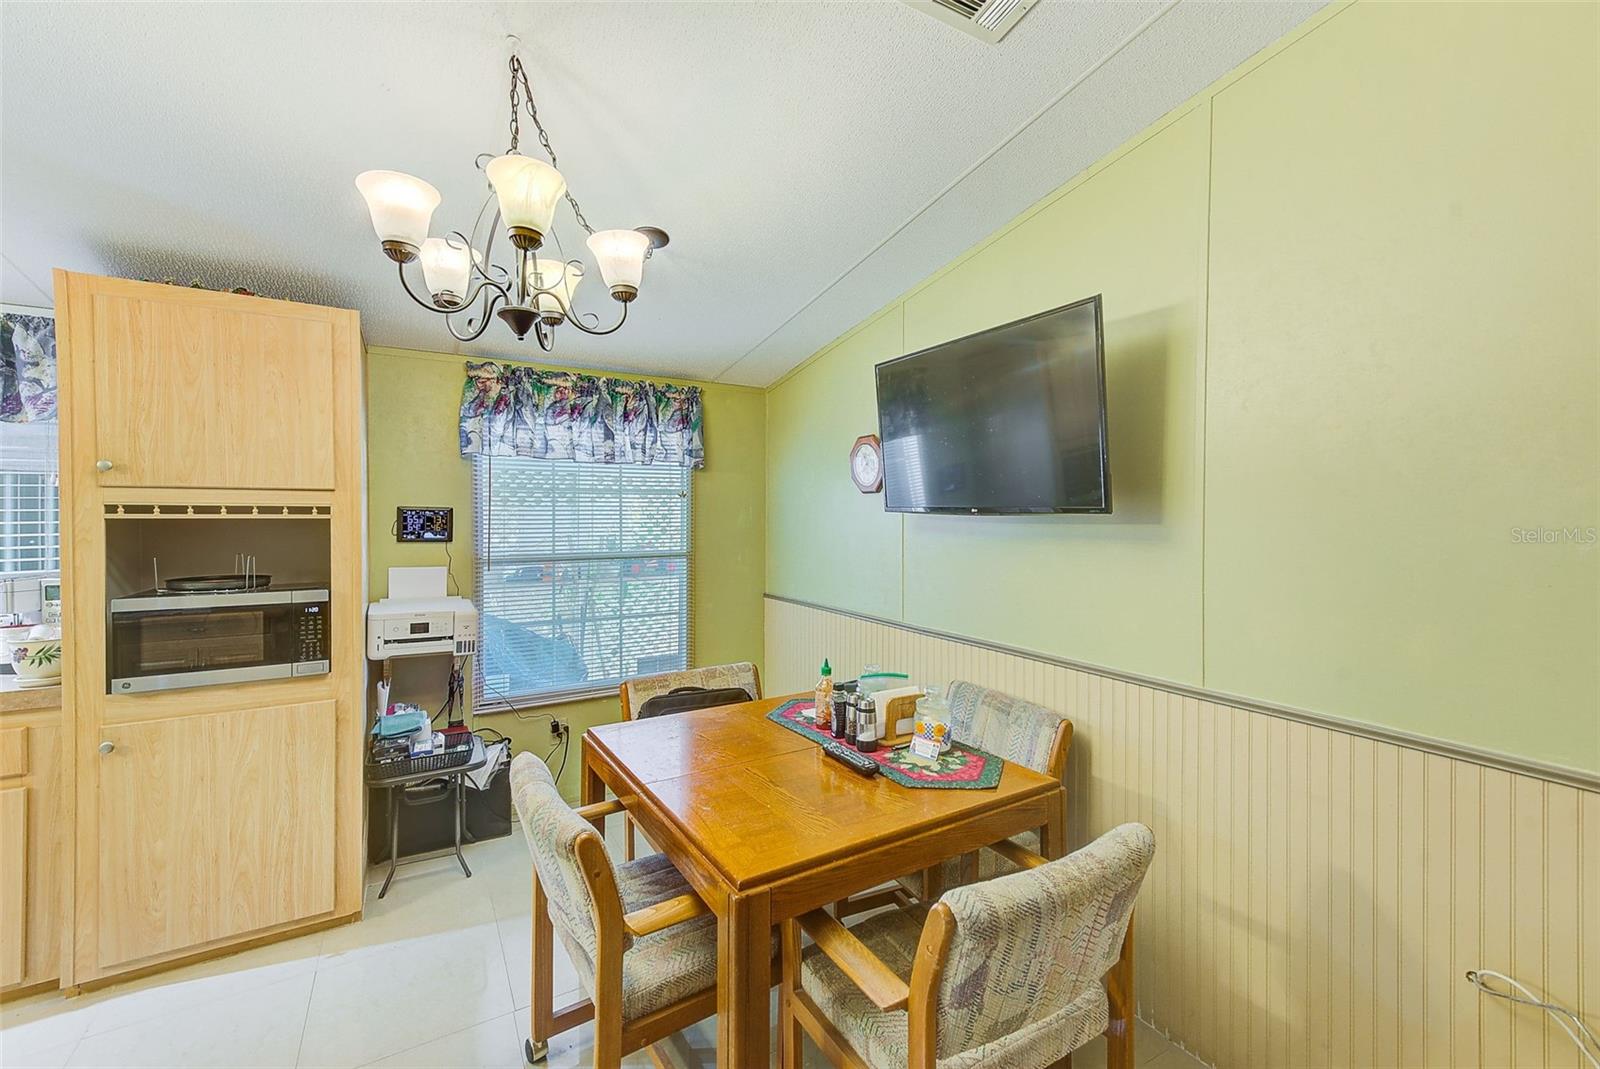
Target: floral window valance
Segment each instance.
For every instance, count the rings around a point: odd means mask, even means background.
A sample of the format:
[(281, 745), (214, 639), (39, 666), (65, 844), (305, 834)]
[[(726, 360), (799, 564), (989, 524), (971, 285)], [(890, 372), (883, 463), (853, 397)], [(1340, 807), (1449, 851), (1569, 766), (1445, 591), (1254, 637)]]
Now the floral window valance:
[(699, 469), (704, 463), (702, 398), (700, 388), (546, 370), (527, 366), (468, 362), (460, 410), (460, 454), (562, 459), (609, 464), (665, 464)]
[(11, 312), (0, 312), (0, 422), (17, 423), (55, 422), (57, 416), (57, 386), (55, 320), (49, 316)]

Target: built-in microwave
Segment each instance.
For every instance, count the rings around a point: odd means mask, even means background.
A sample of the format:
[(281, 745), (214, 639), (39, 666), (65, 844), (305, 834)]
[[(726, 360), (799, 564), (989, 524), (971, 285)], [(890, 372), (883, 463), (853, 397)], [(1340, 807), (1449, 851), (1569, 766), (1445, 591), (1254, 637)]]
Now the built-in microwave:
[(326, 588), (292, 587), (197, 593), (153, 591), (115, 599), (109, 605), (108, 685), (110, 693), (121, 694), (325, 674), (329, 672), (329, 592)]

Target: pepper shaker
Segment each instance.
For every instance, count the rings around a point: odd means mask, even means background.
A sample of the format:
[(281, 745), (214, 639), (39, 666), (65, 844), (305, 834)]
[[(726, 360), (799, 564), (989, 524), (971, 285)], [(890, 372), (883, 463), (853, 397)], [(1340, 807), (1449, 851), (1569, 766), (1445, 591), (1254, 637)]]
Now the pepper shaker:
[(859, 752), (868, 754), (876, 752), (878, 748), (876, 713), (876, 702), (870, 694), (859, 699), (857, 713), (857, 736), (855, 745)]
[(831, 727), (831, 736), (836, 739), (843, 739), (846, 734), (846, 726), (853, 697), (849, 692), (836, 692), (833, 703)]

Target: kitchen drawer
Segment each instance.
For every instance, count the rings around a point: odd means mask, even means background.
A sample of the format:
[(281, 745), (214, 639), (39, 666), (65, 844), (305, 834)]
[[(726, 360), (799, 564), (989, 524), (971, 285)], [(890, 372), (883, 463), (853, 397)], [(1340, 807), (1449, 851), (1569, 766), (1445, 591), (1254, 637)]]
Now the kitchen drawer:
[(28, 735), (29, 728), (25, 725), (12, 727), (0, 728), (0, 779), (24, 776), (29, 772)]

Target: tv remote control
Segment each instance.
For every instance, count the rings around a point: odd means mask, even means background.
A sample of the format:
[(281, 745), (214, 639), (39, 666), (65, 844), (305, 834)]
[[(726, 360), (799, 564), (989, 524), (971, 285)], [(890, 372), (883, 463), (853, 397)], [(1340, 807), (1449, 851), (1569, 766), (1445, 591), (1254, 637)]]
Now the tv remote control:
[(878, 762), (858, 752), (854, 749), (837, 742), (830, 741), (822, 744), (823, 751), (829, 756), (865, 776), (876, 775), (880, 770)]

